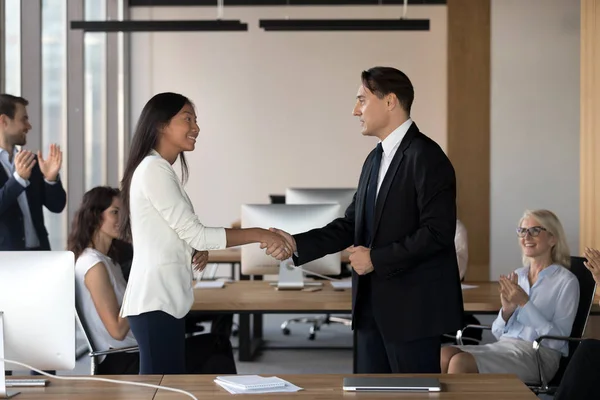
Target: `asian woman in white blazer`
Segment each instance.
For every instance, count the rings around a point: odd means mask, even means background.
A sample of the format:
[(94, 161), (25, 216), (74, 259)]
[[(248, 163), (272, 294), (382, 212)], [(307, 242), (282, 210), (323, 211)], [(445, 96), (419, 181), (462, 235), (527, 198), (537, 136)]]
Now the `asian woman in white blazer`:
[[(131, 330), (140, 347), (140, 374), (172, 374), (185, 373), (185, 329), (184, 318), (189, 311), (194, 300), (192, 284), (193, 278), (192, 264), (202, 268), (207, 262), (207, 251), (251, 243), (261, 243), (267, 247), (267, 253), (280, 260), (290, 257), (292, 247), (282, 236), (264, 229), (232, 229), (204, 226), (196, 214), (183, 186), (188, 174), (184, 151), (194, 151), (199, 132), (194, 106), (187, 97), (175, 93), (159, 93), (148, 101), (141, 113), (132, 142), (122, 182), (122, 208), (120, 224), (121, 234), (132, 240), (134, 254), (130, 274), (121, 309), (121, 316), (128, 318)], [(179, 157), (182, 168), (182, 183), (172, 166)]]

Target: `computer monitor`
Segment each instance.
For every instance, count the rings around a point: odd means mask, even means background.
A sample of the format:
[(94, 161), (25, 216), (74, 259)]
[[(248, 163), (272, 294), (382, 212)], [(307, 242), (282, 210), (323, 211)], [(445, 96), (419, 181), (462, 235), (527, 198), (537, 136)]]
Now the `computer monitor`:
[(340, 204), (340, 208), (338, 217), (344, 216), (346, 210), (353, 200), (356, 188), (287, 188), (285, 198), (287, 204), (320, 204), (335, 203)]
[[(262, 204), (258, 205), (242, 205), (242, 228), (258, 227), (267, 229), (273, 227), (281, 229), (291, 234), (295, 234), (322, 227), (337, 218), (339, 214), (339, 204), (323, 204), (301, 205), (277, 204)], [(341, 253), (330, 254), (301, 266), (302, 270), (293, 266), (291, 259), (280, 262), (265, 253), (265, 249), (260, 249), (260, 244), (244, 245), (241, 251), (241, 269), (243, 274), (250, 275), (264, 275), (279, 274), (279, 279), (277, 285), (278, 289), (301, 289), (305, 286), (302, 269), (323, 275), (339, 275), (341, 268)]]
[[(22, 362), (38, 369), (51, 370), (74, 370), (76, 360), (75, 337), (76, 324), (75, 313), (75, 297), (74, 254), (69, 251), (0, 251), (0, 358)], [(0, 361), (0, 397), (6, 396), (5, 375), (5, 363)], [(15, 364), (6, 363), (9, 370), (21, 370), (25, 368)]]

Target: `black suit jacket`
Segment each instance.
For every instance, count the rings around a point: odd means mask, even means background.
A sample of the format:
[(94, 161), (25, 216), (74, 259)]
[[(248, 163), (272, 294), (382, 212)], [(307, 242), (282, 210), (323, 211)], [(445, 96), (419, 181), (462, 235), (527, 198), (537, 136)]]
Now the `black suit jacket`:
[[(360, 317), (361, 295), (370, 294), (373, 310), (363, 310), (373, 313), (383, 336), (405, 341), (436, 336), (462, 328), (463, 303), (454, 240), (456, 225), (456, 184), (454, 170), (448, 158), (435, 142), (421, 133), (414, 122), (401, 142), (382, 183), (376, 202), (371, 253), (374, 270), (367, 279), (361, 278), (353, 271), (352, 293), (354, 325)], [(364, 227), (363, 216), (366, 190), (375, 152), (371, 151), (364, 163), (354, 199), (343, 217), (335, 220), (323, 228), (295, 235), (298, 257), (293, 260), (298, 266), (326, 255), (340, 251), (352, 245), (362, 245)]]
[(44, 222), (43, 205), (50, 211), (56, 213), (62, 212), (66, 204), (66, 193), (59, 178), (54, 185), (46, 183), (37, 162), (32, 169), (28, 187), (24, 188), (12, 175), (8, 176), (0, 164), (0, 251), (12, 250), (16, 251), (25, 250), (25, 237), (23, 215), (17, 200), (18, 196), (24, 191), (26, 192), (30, 213), (42, 250), (50, 250), (48, 235)]

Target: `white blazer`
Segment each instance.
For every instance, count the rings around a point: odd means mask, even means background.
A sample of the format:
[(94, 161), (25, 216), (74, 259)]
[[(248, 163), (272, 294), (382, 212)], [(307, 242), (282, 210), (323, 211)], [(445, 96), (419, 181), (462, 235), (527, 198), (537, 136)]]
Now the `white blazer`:
[(135, 169), (131, 182), (130, 193), (130, 221), (134, 254), (129, 278), (120, 313), (121, 317), (133, 316), (152, 311), (163, 311), (177, 318), (182, 318), (188, 313), (194, 300), (193, 289), (193, 275), (191, 262), (194, 249), (201, 250), (221, 249), (226, 247), (226, 236), (224, 228), (211, 228), (203, 226), (195, 214), (192, 204), (172, 166), (154, 150)]

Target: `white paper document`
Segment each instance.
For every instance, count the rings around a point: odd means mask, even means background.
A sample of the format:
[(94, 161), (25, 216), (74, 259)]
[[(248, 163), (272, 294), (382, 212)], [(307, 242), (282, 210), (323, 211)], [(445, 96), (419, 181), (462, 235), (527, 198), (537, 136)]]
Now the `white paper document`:
[(479, 287), (477, 285), (461, 284), (461, 289), (464, 290), (475, 288)]
[(235, 375), (231, 376), (219, 376), (213, 381), (232, 394), (257, 394), (266, 393), (289, 392), (295, 392), (303, 389), (277, 377), (263, 377), (256, 375)]
[(222, 281), (197, 281), (197, 282), (194, 287), (195, 288), (208, 289), (212, 289), (223, 288), (224, 286), (224, 282)]
[(352, 282), (351, 280), (347, 280), (345, 281), (332, 281), (330, 282), (333, 288), (336, 290), (351, 289), (352, 287)]

